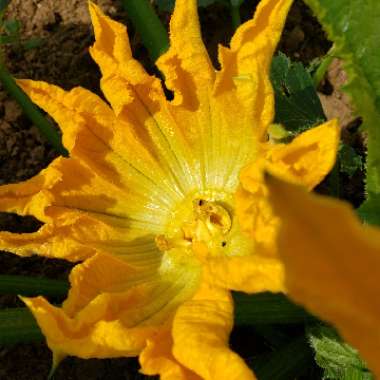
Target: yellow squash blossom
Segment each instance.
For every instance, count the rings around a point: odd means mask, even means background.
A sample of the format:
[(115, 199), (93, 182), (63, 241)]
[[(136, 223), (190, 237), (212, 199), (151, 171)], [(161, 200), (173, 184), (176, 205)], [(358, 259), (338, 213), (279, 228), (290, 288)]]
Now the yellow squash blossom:
[(380, 378), (380, 303), (379, 299), (380, 289), (380, 228), (361, 224), (350, 204), (331, 198), (310, 194), (300, 187), (284, 183), (270, 176), (268, 182), (275, 212), (281, 218), (281, 226), (278, 238), (278, 249), (285, 266), (287, 288), (291, 297), (325, 320), (335, 325), (343, 337), (350, 343), (357, 348), (377, 378)]
[[(300, 135), (288, 145), (275, 145), (267, 140), (267, 130), (273, 119), (274, 96), (268, 75), (271, 60), (292, 0), (262, 0), (257, 9), (254, 18), (241, 26), (233, 37), (229, 48), (219, 47), (221, 70), (214, 70), (202, 41), (195, 0), (177, 0), (170, 24), (170, 48), (156, 63), (175, 98), (166, 100), (160, 79), (148, 74), (132, 56), (125, 27), (107, 17), (92, 3), (90, 9), (96, 41), (90, 52), (102, 71), (101, 88), (109, 104), (83, 88), (75, 88), (68, 92), (47, 83), (24, 80), (18, 82), (34, 101), (54, 118), (62, 129), (64, 146), (70, 151), (70, 158), (58, 158), (37, 176), (22, 183), (0, 187), (0, 207), (2, 211), (35, 216), (45, 224), (36, 232), (27, 234), (0, 233), (0, 247), (22, 256), (34, 254), (83, 262), (75, 267), (70, 276), (71, 290), (62, 308), (51, 305), (42, 297), (23, 299), (38, 321), (57, 362), (67, 354), (87, 358), (139, 356), (144, 374), (160, 374), (162, 379), (254, 379), (254, 375), (239, 356), (229, 349), (228, 340), (233, 324), (233, 306), (230, 290), (251, 292), (284, 290), (282, 265), (275, 256), (255, 254), (255, 243), (265, 239), (265, 228), (274, 229), (277, 222), (271, 216), (267, 206), (267, 191), (257, 170), (267, 166), (273, 167), (291, 180), (313, 186), (325, 176), (334, 163), (339, 134), (336, 122), (332, 121)], [(250, 163), (243, 176), (243, 186), (235, 203), (235, 194), (239, 185), (239, 171)], [(252, 234), (256, 221), (259, 229)]]

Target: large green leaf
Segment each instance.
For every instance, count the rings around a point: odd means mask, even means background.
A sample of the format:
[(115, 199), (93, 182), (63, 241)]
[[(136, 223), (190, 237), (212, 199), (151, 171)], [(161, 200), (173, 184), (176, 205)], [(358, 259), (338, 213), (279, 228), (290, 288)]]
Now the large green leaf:
[(300, 62), (293, 63), (283, 54), (281, 53), (273, 59), (271, 67), (271, 81), (273, 85), (275, 93), (275, 123), (284, 124), (287, 130), (296, 134), (324, 121), (325, 117), (322, 107), (314, 86), (313, 80), (308, 72)]
[(317, 363), (324, 371), (324, 379), (335, 380), (373, 380), (373, 376), (366, 367), (366, 365), (360, 357), (355, 349), (342, 341), (336, 332), (332, 328), (322, 325), (318, 325), (309, 329), (309, 339), (312, 346), (315, 351), (315, 358)]
[[(380, 36), (380, 0), (305, 0), (306, 4), (310, 6), (326, 31), (330, 40), (335, 44), (334, 54), (344, 60), (344, 67), (348, 75), (349, 80), (344, 89), (351, 97), (357, 113), (363, 118), (363, 126), (368, 136), (368, 144), (366, 189), (368, 193), (368, 198), (365, 205), (366, 209), (374, 208), (380, 203), (376, 201), (372, 202), (380, 192), (380, 50), (379, 46)], [(370, 221), (380, 224), (380, 217)], [(376, 209), (377, 213), (380, 216), (380, 209)]]
[(315, 318), (309, 314), (301, 307), (291, 302), (285, 295), (266, 292), (250, 295), (234, 292), (233, 296), (235, 303), (235, 324), (239, 326), (263, 324), (293, 324), (309, 322), (315, 320)]

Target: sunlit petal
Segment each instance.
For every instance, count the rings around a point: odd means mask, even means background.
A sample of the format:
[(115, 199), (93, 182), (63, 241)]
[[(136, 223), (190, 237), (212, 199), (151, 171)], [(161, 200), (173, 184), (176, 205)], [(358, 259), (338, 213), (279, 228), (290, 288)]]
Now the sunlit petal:
[(321, 318), (334, 324), (345, 339), (357, 347), (376, 376), (380, 376), (380, 367), (378, 357), (380, 350), (380, 335), (378, 327), (380, 322), (380, 304), (378, 295), (379, 287), (378, 282), (380, 267), (380, 229), (362, 225), (349, 204), (330, 198), (309, 194), (300, 187), (284, 183), (270, 176), (267, 181), (270, 190), (275, 212), (281, 218), (281, 227), (279, 235), (279, 252), (284, 262), (286, 273), (286, 283), (290, 296)]

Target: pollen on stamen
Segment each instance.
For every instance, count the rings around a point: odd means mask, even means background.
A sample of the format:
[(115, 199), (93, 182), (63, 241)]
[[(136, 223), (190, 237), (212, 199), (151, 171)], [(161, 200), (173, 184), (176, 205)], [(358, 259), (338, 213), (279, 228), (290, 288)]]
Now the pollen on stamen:
[(189, 215), (181, 222), (180, 220), (178, 226), (174, 232), (169, 230), (167, 234), (157, 236), (156, 241), (157, 247), (162, 251), (168, 251), (175, 248), (181, 248), (188, 254), (192, 254), (192, 245), (195, 243), (203, 243), (212, 255), (217, 255), (219, 251), (227, 245), (228, 234), (232, 225), (232, 221), (229, 213), (222, 205), (217, 202), (198, 198), (192, 200), (192, 211), (189, 210)]

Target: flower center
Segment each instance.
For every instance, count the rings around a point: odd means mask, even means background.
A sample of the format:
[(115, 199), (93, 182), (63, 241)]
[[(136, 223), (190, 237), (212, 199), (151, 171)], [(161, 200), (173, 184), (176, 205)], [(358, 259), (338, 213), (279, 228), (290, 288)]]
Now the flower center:
[(231, 229), (232, 225), (232, 220), (230, 214), (221, 203), (214, 201), (209, 201), (201, 198), (197, 198), (192, 201), (192, 211), (186, 218), (182, 219), (182, 223), (175, 228), (171, 228), (167, 235), (160, 235), (156, 236), (156, 244), (161, 251), (167, 251), (175, 248), (179, 248), (191, 251), (195, 244), (201, 244), (207, 248), (208, 254), (214, 256), (220, 254), (223, 248), (227, 246), (227, 236)]

